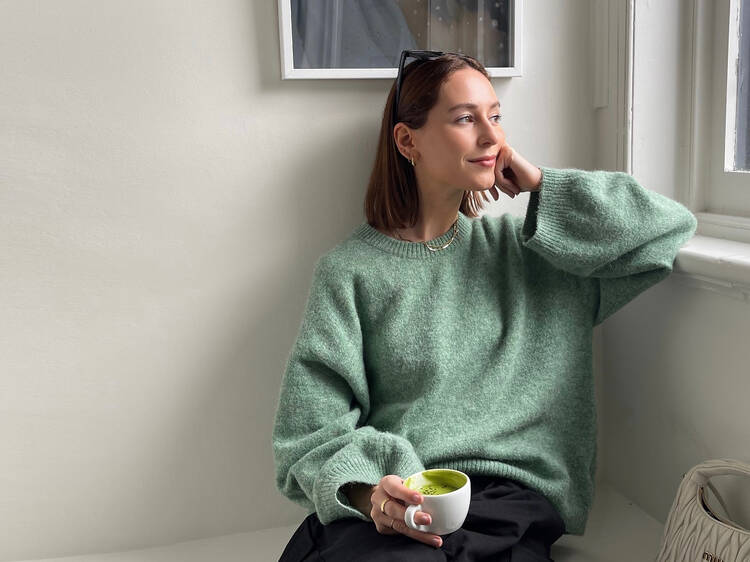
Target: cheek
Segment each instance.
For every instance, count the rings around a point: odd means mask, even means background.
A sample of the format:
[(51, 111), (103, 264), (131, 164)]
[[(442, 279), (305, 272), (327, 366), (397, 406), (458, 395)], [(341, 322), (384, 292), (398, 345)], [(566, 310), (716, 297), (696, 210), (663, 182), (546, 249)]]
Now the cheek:
[(439, 146), (442, 153), (449, 158), (464, 155), (462, 154), (471, 153), (476, 141), (469, 132), (468, 127), (465, 130), (460, 127), (455, 127), (447, 126), (441, 130)]
[(472, 153), (471, 145), (464, 140), (455, 135), (447, 137), (444, 137), (441, 143), (435, 144), (430, 152), (429, 158), (430, 164), (433, 169), (440, 170), (444, 173), (454, 171), (463, 164), (465, 158)]

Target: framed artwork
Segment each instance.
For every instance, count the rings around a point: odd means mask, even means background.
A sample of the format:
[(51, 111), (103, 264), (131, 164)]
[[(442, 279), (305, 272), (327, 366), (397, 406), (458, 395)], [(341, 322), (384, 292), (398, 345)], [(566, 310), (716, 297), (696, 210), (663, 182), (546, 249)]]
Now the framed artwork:
[(282, 79), (341, 78), (396, 78), (401, 51), (405, 49), (435, 50), (462, 53), (478, 58), (492, 77), (522, 76), (522, 48), (521, 37), (523, 0), (278, 0), (279, 15)]

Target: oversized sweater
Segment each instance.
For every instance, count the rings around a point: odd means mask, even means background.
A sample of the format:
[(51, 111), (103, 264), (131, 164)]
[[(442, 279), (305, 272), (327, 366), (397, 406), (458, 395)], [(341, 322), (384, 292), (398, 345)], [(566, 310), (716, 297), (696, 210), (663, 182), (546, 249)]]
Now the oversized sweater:
[[(583, 535), (594, 494), (597, 424), (592, 362), (592, 329), (642, 292), (670, 275), (678, 249), (694, 234), (698, 221), (684, 205), (643, 187), (626, 172), (544, 168), (540, 191), (531, 192), (525, 216), (458, 216), (457, 237), (446, 249), (433, 252), (420, 243), (397, 240), (381, 233), (366, 222), (316, 260), (305, 312), (283, 374), (272, 437), (277, 488), (284, 496), (317, 514), (323, 525), (344, 517), (368, 518), (352, 506), (340, 488), (351, 481), (376, 485), (385, 474), (407, 476), (426, 468), (449, 467), (471, 474), (503, 476), (524, 484), (548, 498), (566, 523), (565, 534)], [(453, 237), (453, 228), (427, 243), (439, 247)]]

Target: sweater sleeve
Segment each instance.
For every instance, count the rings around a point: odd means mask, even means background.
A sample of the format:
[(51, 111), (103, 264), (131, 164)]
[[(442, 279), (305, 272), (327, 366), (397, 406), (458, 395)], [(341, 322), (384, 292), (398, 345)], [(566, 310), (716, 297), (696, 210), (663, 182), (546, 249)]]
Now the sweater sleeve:
[(283, 495), (311, 511), (316, 511), (323, 525), (344, 517), (354, 517), (368, 521), (368, 517), (350, 505), (345, 494), (339, 489), (345, 484), (357, 481), (375, 486), (384, 475), (395, 474), (404, 477), (425, 469), (410, 443), (405, 437), (360, 424), (369, 416), (369, 394), (363, 356), (362, 332), (356, 306), (354, 280), (324, 254), (316, 263), (305, 312), (282, 379), (272, 437), (275, 468), (276, 486)]
[(531, 192), (526, 214), (521, 230), (521, 239), (524, 245), (542, 256), (557, 268), (576, 275), (590, 278), (596, 295), (596, 309), (592, 311), (593, 325), (597, 325), (644, 291), (664, 279), (671, 273), (677, 253), (696, 231), (697, 220), (690, 210), (675, 200), (644, 188), (629, 174), (622, 172), (543, 168), (543, 180), (539, 191)]

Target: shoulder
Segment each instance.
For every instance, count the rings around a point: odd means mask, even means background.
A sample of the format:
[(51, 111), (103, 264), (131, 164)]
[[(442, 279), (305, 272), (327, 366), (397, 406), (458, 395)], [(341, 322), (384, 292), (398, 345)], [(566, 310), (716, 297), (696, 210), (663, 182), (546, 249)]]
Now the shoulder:
[(383, 269), (387, 270), (393, 267), (394, 263), (393, 256), (388, 252), (368, 242), (363, 238), (362, 232), (366, 222), (354, 226), (350, 232), (342, 239), (322, 253), (316, 261), (316, 269), (319, 268), (323, 272), (336, 275), (340, 278), (352, 280), (363, 279), (382, 274)]
[(315, 261), (313, 271), (313, 276), (316, 281), (330, 286), (335, 285), (339, 286), (352, 284), (357, 276), (360, 269), (359, 265), (363, 260), (361, 254), (362, 250), (354, 239), (348, 237), (322, 253)]

